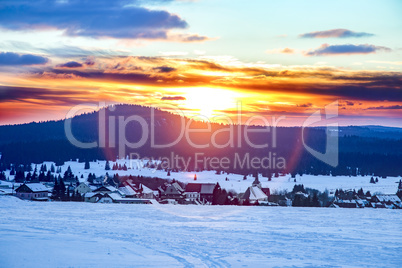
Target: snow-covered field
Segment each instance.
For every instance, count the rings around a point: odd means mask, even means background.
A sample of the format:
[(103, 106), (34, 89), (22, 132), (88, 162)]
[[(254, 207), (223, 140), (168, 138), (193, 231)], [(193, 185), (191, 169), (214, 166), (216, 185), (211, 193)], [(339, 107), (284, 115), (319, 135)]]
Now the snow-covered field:
[(401, 267), (402, 233), (401, 211), (396, 210), (271, 207), (186, 206), (102, 204), (61, 202), (35, 202), (23, 201), (11, 196), (0, 196), (0, 267), (147, 267), (151, 266), (164, 267), (239, 267), (243, 266), (258, 267)]
[[(215, 171), (189, 172), (171, 172), (171, 176), (167, 176), (167, 172), (160, 170), (145, 168), (142, 162), (135, 160), (117, 160), (118, 164), (122, 165), (126, 164), (129, 169), (126, 171), (120, 170), (112, 171), (114, 170), (105, 171), (105, 167), (106, 161), (102, 161), (90, 162), (90, 170), (84, 170), (84, 163), (80, 163), (76, 161), (67, 161), (62, 167), (62, 175), (67, 169), (70, 166), (74, 174), (80, 178), (82, 174), (85, 178), (79, 180), (86, 180), (89, 173), (94, 173), (98, 176), (104, 176), (107, 171), (110, 175), (119, 174), (119, 176), (130, 175), (140, 175), (150, 177), (156, 177), (170, 179), (175, 179), (187, 183), (195, 182), (194, 175), (197, 175), (197, 182), (212, 183), (218, 182), (224, 188), (228, 190), (232, 189), (239, 193), (243, 192), (250, 186), (255, 177), (249, 176), (247, 180), (243, 180), (243, 175), (235, 174), (222, 174), (218, 175)], [(295, 184), (304, 184), (305, 187), (313, 188), (322, 191), (326, 189), (334, 192), (337, 188), (346, 190), (351, 189), (356, 189), (356, 191), (362, 187), (364, 191), (370, 191), (371, 193), (396, 194), (398, 183), (401, 177), (389, 177), (385, 179), (379, 178), (379, 182), (375, 184), (370, 183), (371, 176), (359, 176), (355, 177), (341, 176), (334, 177), (321, 175), (317, 176), (310, 175), (296, 176), (296, 182), (288, 175), (272, 178), (271, 182), (266, 178), (259, 176), (263, 187), (269, 187), (271, 191), (292, 190)], [(48, 170), (53, 162), (45, 162)], [(7, 171), (5, 176), (14, 177), (9, 175), (9, 171)], [(39, 171), (41, 163), (36, 165)], [(111, 168), (115, 162), (110, 162)], [(35, 163), (31, 166), (35, 169)], [(224, 180), (228, 177), (229, 181)]]

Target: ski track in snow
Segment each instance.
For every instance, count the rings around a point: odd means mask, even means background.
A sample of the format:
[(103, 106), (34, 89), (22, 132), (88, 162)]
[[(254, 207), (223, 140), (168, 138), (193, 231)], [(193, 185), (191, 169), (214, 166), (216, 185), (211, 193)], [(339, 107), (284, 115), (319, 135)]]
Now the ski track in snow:
[(341, 209), (319, 208), (264, 207), (200, 206), (105, 204), (77, 203), (73, 202), (37, 202), (23, 201), (11, 196), (0, 196), (0, 267), (147, 267), (151, 266), (166, 267), (226, 267), (230, 266), (273, 267), (401, 267), (402, 233), (401, 211), (382, 209)]

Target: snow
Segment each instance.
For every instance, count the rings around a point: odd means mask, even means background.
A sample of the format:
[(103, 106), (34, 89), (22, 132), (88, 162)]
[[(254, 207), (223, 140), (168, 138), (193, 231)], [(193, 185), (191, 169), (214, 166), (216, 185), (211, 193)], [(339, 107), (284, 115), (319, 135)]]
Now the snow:
[(34, 192), (38, 192), (47, 191), (50, 189), (48, 188), (43, 184), (41, 183), (28, 183), (25, 185), (33, 191)]
[[(68, 161), (62, 167), (63, 174), (70, 165), (73, 173), (79, 177), (83, 174), (85, 181), (89, 173), (94, 173), (98, 176), (104, 176), (107, 171), (109, 175), (116, 174), (120, 176), (131, 175), (140, 175), (148, 177), (157, 177), (167, 179), (175, 179), (187, 183), (195, 182), (200, 183), (214, 183), (219, 182), (222, 188), (229, 190), (234, 189), (237, 193), (243, 192), (252, 184), (254, 177), (248, 175), (247, 180), (243, 180), (243, 175), (237, 174), (218, 174), (214, 171), (190, 172), (171, 172), (171, 176), (167, 176), (167, 172), (150, 168), (145, 168), (142, 160), (128, 160), (124, 159), (117, 160), (117, 164), (124, 165), (130, 168), (126, 171), (120, 170), (112, 171), (114, 170), (105, 171), (105, 167), (106, 161), (102, 161), (90, 162), (90, 170), (84, 170), (84, 163), (80, 163), (76, 161)], [(310, 175), (296, 176), (296, 182), (288, 175), (272, 178), (272, 182), (261, 176), (259, 177), (262, 187), (270, 188), (273, 191), (292, 190), (295, 184), (304, 184), (305, 187), (313, 188), (322, 191), (326, 189), (335, 191), (336, 188), (349, 189), (355, 189), (356, 191), (362, 187), (366, 191), (370, 191), (371, 193), (380, 192), (384, 194), (395, 194), (397, 189), (397, 183), (402, 178), (398, 177), (389, 177), (385, 179), (380, 178), (378, 183), (374, 184), (370, 183), (371, 176), (359, 176), (355, 177), (343, 176), (318, 176)], [(50, 169), (51, 162), (44, 162)], [(194, 182), (194, 174), (198, 176)], [(116, 162), (110, 162), (111, 167)], [(226, 177), (230, 180), (225, 182)], [(41, 163), (36, 166), (40, 167)]]
[(207, 206), (141, 205), (113, 204), (98, 204), (70, 202), (37, 202), (23, 201), (11, 196), (0, 196), (0, 267), (147, 267), (151, 266), (166, 267), (239, 267), (243, 266), (256, 267), (395, 267), (401, 267), (400, 251), (401, 253), (402, 225), (400, 210), (372, 209), (342, 209), (320, 208)]
[(245, 194), (248, 197), (244, 197), (242, 198), (246, 198), (252, 201), (259, 200), (263, 200), (267, 198), (267, 196), (260, 188), (256, 186), (251, 186), (253, 187), (249, 187)]
[[(69, 165), (75, 175), (77, 175), (80, 181), (86, 181), (89, 173), (95, 173), (96, 176), (104, 176), (107, 172), (111, 177), (114, 173), (120, 176), (126, 176), (130, 175), (137, 176), (141, 175), (145, 177), (157, 177), (165, 179), (174, 179), (186, 183), (214, 183), (219, 182), (220, 186), (227, 190), (233, 190), (238, 193), (245, 192), (254, 180), (254, 176), (248, 176), (247, 180), (243, 180), (243, 175), (237, 174), (218, 174), (214, 171), (190, 172), (171, 172), (171, 176), (167, 176), (167, 172), (163, 170), (158, 170), (144, 167), (145, 160), (136, 160), (122, 159), (115, 162), (110, 161), (109, 163), (111, 167), (116, 163), (123, 166), (124, 164), (128, 167), (128, 171), (118, 170), (105, 170), (106, 161), (99, 160), (94, 162), (90, 162), (90, 169), (84, 170), (84, 164), (76, 161), (69, 161), (61, 166), (61, 176), (67, 169)], [(277, 178), (273, 177), (271, 181), (260, 175), (259, 180), (263, 188), (270, 188), (271, 192), (287, 190), (291, 191), (295, 184), (302, 184), (306, 187), (313, 188), (322, 191), (328, 190), (333, 192), (337, 189), (350, 190), (363, 188), (364, 191), (370, 191), (371, 193), (394, 194), (396, 193), (399, 181), (402, 177), (388, 177), (384, 179), (379, 178), (379, 182), (374, 184), (370, 183), (371, 176), (359, 176), (355, 177), (343, 176), (327, 176), (321, 175), (317, 176), (311, 175), (296, 176), (296, 181), (288, 174)], [(41, 164), (45, 164), (49, 171), (52, 162), (46, 162), (42, 163), (32, 164), (32, 168), (40, 168)], [(6, 171), (6, 175), (13, 179), (13, 176), (9, 176), (9, 171)], [(195, 173), (198, 180), (194, 181)], [(82, 174), (84, 178), (80, 178)], [(224, 180), (228, 177), (228, 181)]]

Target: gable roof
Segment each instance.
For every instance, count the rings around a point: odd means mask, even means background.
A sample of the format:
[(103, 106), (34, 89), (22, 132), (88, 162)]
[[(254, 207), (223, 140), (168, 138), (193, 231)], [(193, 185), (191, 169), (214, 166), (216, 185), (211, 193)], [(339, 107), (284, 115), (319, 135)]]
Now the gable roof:
[(94, 192), (109, 192), (107, 191), (112, 192), (117, 191), (117, 189), (115, 187), (111, 186), (102, 186), (93, 191)]
[(253, 201), (256, 200), (264, 200), (268, 197), (267, 196), (259, 187), (255, 186), (250, 186), (246, 191), (243, 196), (243, 199), (248, 199)]
[(203, 194), (212, 194), (216, 184), (210, 183), (190, 183), (186, 185), (186, 192), (197, 192)]
[(201, 187), (201, 194), (213, 194), (214, 189), (216, 185), (216, 184), (209, 183), (207, 184), (202, 184)]
[(401, 202), (400, 198), (396, 195), (395, 194), (389, 195), (384, 195), (378, 194), (380, 195), (375, 195), (375, 196), (378, 200), (380, 202)]
[(35, 192), (47, 192), (49, 189), (44, 185), (40, 183), (26, 183), (28, 184), (23, 184), (19, 187), (16, 190), (16, 191), (21, 188), (22, 190), (25, 185), (30, 191)]

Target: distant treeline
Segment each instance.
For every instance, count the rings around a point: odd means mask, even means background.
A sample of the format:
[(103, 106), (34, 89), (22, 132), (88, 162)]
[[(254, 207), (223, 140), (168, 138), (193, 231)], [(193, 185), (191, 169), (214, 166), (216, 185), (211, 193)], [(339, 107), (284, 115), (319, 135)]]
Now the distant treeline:
[[(397, 176), (402, 174), (402, 136), (398, 140), (399, 129), (378, 131), (360, 127), (350, 127), (344, 128), (346, 133), (353, 133), (353, 135), (339, 135), (339, 165), (335, 168), (328, 165), (315, 158), (304, 149), (302, 138), (302, 127), (280, 127), (276, 129), (276, 149), (272, 145), (274, 132), (258, 132), (249, 133), (249, 139), (255, 144), (261, 144), (268, 143), (268, 148), (256, 149), (246, 143), (243, 133), (245, 125), (232, 125), (232, 132), (224, 131), (215, 136), (218, 144), (225, 144), (232, 134), (235, 146), (240, 139), (242, 146), (219, 148), (210, 147), (199, 149), (194, 148), (184, 137), (172, 147), (166, 148), (153, 148), (150, 138), (139, 148), (135, 149), (125, 148), (125, 156), (135, 152), (142, 157), (151, 157), (157, 159), (161, 157), (170, 157), (172, 153), (190, 160), (189, 171), (204, 169), (203, 164), (196, 163), (194, 157), (195, 153), (201, 153), (206, 157), (228, 157), (231, 163), (236, 162), (235, 155), (242, 157), (248, 153), (250, 158), (255, 157), (262, 158), (275, 153), (276, 157), (282, 157), (287, 161), (284, 169), (273, 166), (269, 168), (254, 168), (250, 166), (221, 168), (228, 172), (243, 174), (263, 173), (267, 176), (277, 173), (328, 175), (352, 175)], [(32, 163), (40, 163), (44, 161), (55, 161), (58, 166), (69, 160), (78, 158), (81, 162), (96, 160), (114, 160), (119, 157), (119, 134), (116, 129), (115, 147), (109, 145), (109, 120), (105, 121), (106, 136), (105, 134), (106, 148), (81, 149), (74, 146), (67, 139), (64, 133), (64, 120), (47, 122), (34, 123), (12, 126), (0, 126), (0, 169), (4, 169), (12, 164), (16, 165)], [(160, 144), (166, 144), (176, 140), (182, 130), (181, 123), (182, 117), (174, 114), (159, 110), (155, 110), (155, 120), (151, 123), (151, 108), (137, 105), (116, 105), (112, 112), (107, 108), (101, 110), (107, 118), (111, 117), (118, 124), (117, 117), (122, 116), (126, 118), (133, 115), (140, 115), (155, 131), (155, 143)], [(98, 127), (99, 111), (74, 117), (72, 121), (72, 131), (76, 139), (82, 142), (99, 141), (99, 131)], [(325, 152), (326, 140), (326, 130), (322, 128), (308, 128), (304, 131), (305, 143), (320, 152)], [(210, 144), (212, 134), (219, 130), (228, 129), (228, 125), (213, 123), (210, 132), (202, 133), (191, 133), (191, 141), (197, 144)], [(125, 135), (128, 141), (133, 142), (139, 141), (142, 136), (142, 129), (138, 122), (132, 122), (126, 124)], [(203, 122), (192, 122), (191, 128), (206, 129), (207, 125)], [(169, 169), (182, 169), (183, 167), (170, 163)], [(263, 129), (258, 126), (253, 126), (252, 129)], [(189, 118), (184, 118), (185, 122), (189, 122)], [(213, 168), (207, 164), (206, 169)], [(363, 135), (358, 135), (360, 129)]]

